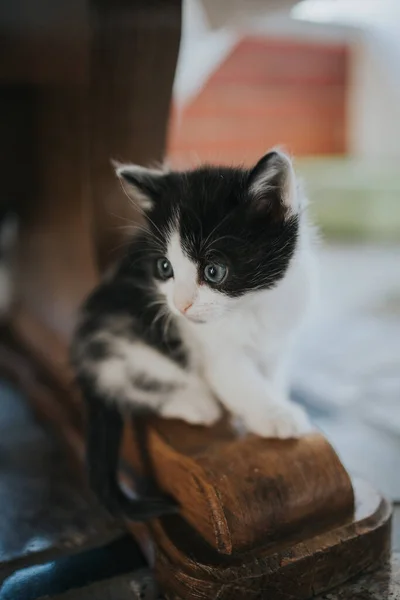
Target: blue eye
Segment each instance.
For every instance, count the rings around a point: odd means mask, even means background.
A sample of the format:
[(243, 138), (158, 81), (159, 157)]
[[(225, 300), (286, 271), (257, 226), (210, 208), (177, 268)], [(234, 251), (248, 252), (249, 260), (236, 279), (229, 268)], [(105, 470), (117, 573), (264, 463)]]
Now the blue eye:
[(166, 280), (171, 278), (174, 274), (172, 266), (170, 262), (167, 258), (164, 257), (157, 260), (156, 265), (157, 270), (157, 274), (161, 279)]
[(227, 266), (217, 263), (210, 263), (205, 266), (204, 271), (204, 277), (207, 282), (211, 284), (219, 284), (225, 279), (227, 272)]

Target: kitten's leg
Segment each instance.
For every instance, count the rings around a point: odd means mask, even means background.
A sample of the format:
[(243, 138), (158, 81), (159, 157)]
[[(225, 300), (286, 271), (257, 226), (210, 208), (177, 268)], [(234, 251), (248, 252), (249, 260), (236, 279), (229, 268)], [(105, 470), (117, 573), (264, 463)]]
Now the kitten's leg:
[[(135, 341), (118, 338), (112, 338), (107, 335), (108, 352), (102, 352), (100, 358), (89, 358), (87, 353), (84, 361), (80, 360), (80, 369), (84, 368), (92, 377), (99, 395), (106, 398), (111, 398), (122, 405), (133, 410), (139, 406), (145, 408), (168, 418), (179, 418), (193, 424), (209, 425), (217, 421), (221, 414), (221, 407), (209, 388), (196, 374), (186, 370), (174, 361), (139, 340)], [(96, 344), (100, 341), (97, 335)]]
[[(191, 424), (210, 425), (216, 422), (221, 415), (221, 407), (208, 386), (194, 373), (181, 367), (177, 363), (148, 345), (139, 342), (125, 349), (126, 356), (129, 357), (129, 380), (133, 387), (128, 393), (134, 402), (140, 402), (154, 410), (163, 417), (181, 419)], [(146, 374), (147, 382), (142, 387), (138, 373)]]
[(75, 350), (75, 363), (78, 380), (88, 407), (88, 440), (87, 452), (90, 477), (93, 488), (102, 501), (112, 512), (124, 515), (134, 520), (142, 520), (173, 511), (171, 503), (163, 498), (132, 500), (123, 493), (118, 482), (118, 463), (123, 424), (121, 411), (134, 413), (145, 408), (171, 418), (180, 418), (191, 423), (210, 424), (219, 418), (220, 407), (205, 385), (201, 384), (196, 377), (180, 368), (178, 364), (142, 342), (120, 337), (104, 330), (97, 331), (87, 339), (78, 340)]
[(298, 437), (310, 431), (311, 427), (309, 419), (303, 409), (286, 398), (278, 386), (274, 384), (271, 378), (266, 378), (260, 373), (252, 362), (244, 357), (238, 358), (233, 356), (229, 357), (225, 356), (212, 364), (207, 373), (207, 379), (217, 395), (229, 411), (241, 418), (249, 431), (264, 437), (270, 437), (285, 438)]
[(117, 407), (98, 398), (90, 384), (87, 382), (83, 384), (87, 409), (87, 459), (90, 485), (104, 506), (114, 515), (123, 515), (135, 521), (141, 521), (167, 514), (177, 513), (178, 509), (176, 504), (170, 499), (161, 497), (155, 498), (143, 498), (136, 500), (126, 496), (120, 487), (118, 479), (119, 453), (123, 430), (123, 418)]
[(170, 418), (181, 419), (191, 424), (204, 425), (213, 425), (221, 416), (221, 407), (207, 386), (202, 381), (196, 377), (188, 377), (184, 385), (178, 390), (161, 406), (160, 415), (166, 418)]

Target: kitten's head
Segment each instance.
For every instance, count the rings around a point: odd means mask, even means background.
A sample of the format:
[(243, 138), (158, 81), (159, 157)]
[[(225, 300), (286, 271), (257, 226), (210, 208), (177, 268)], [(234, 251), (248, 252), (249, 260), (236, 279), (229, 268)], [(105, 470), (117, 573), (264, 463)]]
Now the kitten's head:
[(166, 172), (148, 169), (134, 165), (117, 165), (117, 172), (126, 191), (145, 213), (156, 253), (152, 259), (152, 267), (158, 290), (164, 295), (171, 311), (194, 322), (205, 322), (222, 316), (240, 302), (242, 297), (255, 291), (274, 287), (284, 276), (296, 248), (299, 226), (301, 198), (298, 194), (294, 172), (289, 158), (280, 152), (270, 151), (251, 169), (206, 166), (187, 172)]

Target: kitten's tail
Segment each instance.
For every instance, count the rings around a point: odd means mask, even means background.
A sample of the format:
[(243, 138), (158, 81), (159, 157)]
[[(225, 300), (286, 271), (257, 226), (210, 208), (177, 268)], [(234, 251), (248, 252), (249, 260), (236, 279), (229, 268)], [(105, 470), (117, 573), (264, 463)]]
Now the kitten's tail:
[(124, 493), (119, 486), (116, 490), (116, 504), (112, 504), (108, 510), (116, 516), (121, 516), (133, 521), (140, 522), (167, 515), (176, 514), (179, 512), (178, 506), (172, 499), (165, 497), (146, 497), (138, 499), (131, 498)]
[(116, 404), (105, 401), (94, 393), (92, 385), (81, 380), (79, 383), (84, 395), (88, 411), (87, 418), (87, 456), (89, 480), (91, 487), (107, 510), (118, 517), (125, 517), (134, 521), (143, 521), (169, 514), (177, 514), (179, 510), (177, 504), (170, 498), (165, 496), (153, 497), (132, 498), (124, 492), (120, 485), (118, 477), (120, 448), (123, 432), (124, 419)]

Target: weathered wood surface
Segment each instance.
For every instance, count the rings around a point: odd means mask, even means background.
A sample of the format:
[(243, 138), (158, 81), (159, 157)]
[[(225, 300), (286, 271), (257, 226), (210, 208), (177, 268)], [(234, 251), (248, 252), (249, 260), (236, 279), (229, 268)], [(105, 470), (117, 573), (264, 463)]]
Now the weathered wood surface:
[(216, 598), (223, 600), (268, 599), (278, 600), (305, 599), (334, 588), (367, 569), (378, 565), (388, 558), (390, 550), (390, 528), (391, 506), (366, 484), (360, 482), (355, 485), (357, 509), (354, 516), (341, 526), (330, 528), (315, 536), (309, 534), (305, 526), (301, 531), (302, 541), (278, 543), (273, 546), (258, 547), (251, 552), (223, 561), (207, 548), (199, 544), (189, 549), (187, 532), (172, 523), (154, 523), (153, 536), (156, 541), (156, 575), (161, 588), (168, 591), (166, 598), (188, 600)]

